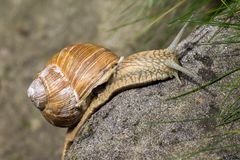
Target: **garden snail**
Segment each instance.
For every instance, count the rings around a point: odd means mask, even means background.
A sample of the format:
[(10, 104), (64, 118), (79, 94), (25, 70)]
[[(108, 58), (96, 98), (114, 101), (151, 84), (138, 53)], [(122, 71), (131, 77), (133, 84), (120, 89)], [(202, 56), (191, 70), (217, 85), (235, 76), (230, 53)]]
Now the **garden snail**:
[(179, 81), (177, 71), (180, 71), (190, 76), (195, 77), (195, 74), (180, 66), (177, 58), (175, 54), (176, 48), (182, 34), (187, 25), (187, 22), (167, 49), (159, 50), (155, 50), (139, 52), (129, 56), (124, 59), (116, 55), (110, 51), (104, 48), (90, 44), (77, 44), (65, 48), (55, 55), (48, 63), (45, 69), (39, 73), (31, 84), (28, 90), (28, 96), (43, 115), (51, 124), (61, 127), (68, 127), (68, 130), (64, 146), (63, 157), (71, 145), (75, 136), (86, 121), (94, 112), (96, 110), (109, 100), (112, 95), (117, 92), (125, 89), (146, 84), (154, 81), (167, 79), (167, 78), (175, 76)]

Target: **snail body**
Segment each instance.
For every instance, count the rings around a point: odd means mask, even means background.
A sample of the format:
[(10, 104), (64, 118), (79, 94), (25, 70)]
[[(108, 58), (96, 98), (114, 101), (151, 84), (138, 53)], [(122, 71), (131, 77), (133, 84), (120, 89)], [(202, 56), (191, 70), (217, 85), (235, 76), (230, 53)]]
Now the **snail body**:
[(63, 157), (71, 145), (75, 137), (83, 125), (91, 115), (111, 98), (117, 92), (138, 86), (140, 86), (159, 80), (163, 80), (175, 76), (179, 81), (178, 70), (192, 77), (196, 77), (195, 74), (180, 66), (175, 53), (176, 51), (176, 47), (187, 24), (186, 23), (169, 47), (167, 49), (146, 51), (135, 53), (123, 59), (107, 49), (90, 44), (79, 44), (64, 48), (51, 59), (44, 70), (39, 73), (28, 89), (28, 95), (47, 120), (53, 125), (61, 127), (68, 127), (63, 153)]

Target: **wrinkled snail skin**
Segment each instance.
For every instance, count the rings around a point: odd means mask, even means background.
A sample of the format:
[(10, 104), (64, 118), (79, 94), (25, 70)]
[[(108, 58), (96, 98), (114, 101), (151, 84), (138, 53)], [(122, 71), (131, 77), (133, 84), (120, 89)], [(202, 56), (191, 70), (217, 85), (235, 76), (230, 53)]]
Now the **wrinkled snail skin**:
[(166, 50), (154, 50), (150, 51), (140, 52), (132, 55), (123, 60), (118, 66), (115, 72), (112, 77), (107, 84), (105, 90), (92, 100), (91, 105), (97, 106), (105, 103), (114, 93), (127, 89), (144, 85), (159, 80), (164, 80), (172, 77), (177, 74), (177, 71), (165, 65), (164, 62), (166, 60), (170, 60), (178, 64), (178, 61), (175, 54), (170, 53)]
[(180, 66), (175, 53), (176, 51), (176, 47), (188, 23), (186, 23), (169, 47), (167, 49), (146, 51), (136, 53), (129, 56), (124, 59), (121, 56), (120, 58), (107, 49), (91, 44), (79, 44), (67, 47), (62, 50), (51, 59), (44, 70), (39, 73), (28, 89), (28, 95), (35, 105), (41, 112), (46, 119), (53, 125), (61, 127), (68, 127), (66, 138), (64, 144), (62, 159), (64, 159), (65, 154), (72, 144), (74, 139), (83, 125), (93, 113), (108, 101), (112, 96), (118, 92), (131, 88), (148, 84), (155, 81), (164, 80), (168, 78), (175, 77), (180, 81), (178, 75), (178, 70), (192, 77), (196, 77), (197, 75)]

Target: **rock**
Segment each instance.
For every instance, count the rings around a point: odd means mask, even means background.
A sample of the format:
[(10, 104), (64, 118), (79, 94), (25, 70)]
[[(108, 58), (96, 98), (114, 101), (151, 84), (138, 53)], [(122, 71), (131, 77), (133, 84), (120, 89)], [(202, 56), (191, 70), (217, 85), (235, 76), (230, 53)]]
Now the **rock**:
[(215, 26), (203, 26), (198, 28), (183, 41), (178, 46), (178, 53), (183, 56), (180, 61), (182, 65), (190, 69), (199, 75), (198, 79), (192, 79), (180, 73), (180, 77), (183, 83), (180, 85), (176, 79), (171, 79), (140, 88), (131, 89), (120, 93), (115, 96), (92, 116), (83, 127), (82, 130), (76, 138), (66, 157), (67, 160), (84, 159), (146, 159), (206, 159), (240, 159), (240, 154), (239, 150), (240, 142), (239, 129), (240, 123), (237, 121), (223, 125), (222, 124), (226, 122), (230, 105), (234, 103), (240, 92), (239, 88), (235, 90), (228, 96), (229, 92), (229, 84), (236, 79), (240, 72), (237, 71), (207, 87), (191, 94), (171, 100), (165, 100), (167, 99), (193, 89), (214, 79), (223, 75), (239, 66), (240, 58), (240, 48), (239, 44), (213, 44), (216, 42), (222, 41), (235, 31), (232, 29), (219, 28)]
[[(114, 1), (110, 0), (99, 0), (95, 1), (83, 0), (53, 1), (44, 0), (40, 1), (24, 0), (2, 0), (0, 7), (0, 103), (1, 108), (0, 117), (0, 159), (22, 159), (27, 160), (60, 159), (66, 130), (62, 128), (57, 128), (51, 125), (41, 116), (40, 112), (36, 109), (27, 96), (27, 89), (36, 74), (43, 69), (50, 58), (57, 52), (66, 46), (78, 43), (95, 43), (109, 48), (117, 53), (129, 53), (132, 45), (136, 40), (135, 36), (137, 32), (136, 28), (142, 28), (141, 23), (138, 27), (131, 25), (118, 32), (111, 32), (107, 31), (112, 27), (118, 25), (109, 19), (119, 17), (120, 10), (116, 8), (121, 0)], [(123, 36), (127, 33), (132, 33), (125, 36)], [(115, 46), (110, 44), (115, 42)], [(118, 35), (122, 36), (121, 40)]]

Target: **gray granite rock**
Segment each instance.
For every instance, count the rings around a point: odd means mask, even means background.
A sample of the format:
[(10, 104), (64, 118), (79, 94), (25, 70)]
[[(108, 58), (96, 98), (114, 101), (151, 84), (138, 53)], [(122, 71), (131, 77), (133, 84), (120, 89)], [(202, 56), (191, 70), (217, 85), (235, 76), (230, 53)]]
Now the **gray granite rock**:
[[(117, 17), (119, 10), (112, 10), (121, 0), (114, 1), (110, 0), (75, 0), (59, 1), (55, 0), (51, 1), (47, 0), (1, 0), (0, 9), (0, 104), (1, 108), (0, 117), (0, 160), (18, 159), (31, 160), (60, 159), (66, 129), (58, 128), (51, 125), (45, 120), (27, 97), (27, 89), (33, 78), (39, 71), (43, 69), (49, 59), (57, 52), (66, 46), (77, 43), (93, 43), (101, 45), (111, 49), (115, 52), (127, 53), (131, 48), (128, 46), (135, 41), (134, 37), (136, 32), (133, 32), (133, 26), (126, 27), (124, 31), (114, 32), (107, 31), (115, 24), (110, 22), (110, 18)], [(131, 30), (131, 35), (123, 36)], [(120, 35), (125, 38), (116, 38)]]
[(179, 44), (178, 49), (181, 56), (181, 64), (195, 72), (199, 75), (198, 79), (192, 79), (182, 74), (179, 74), (183, 84), (179, 84), (176, 79), (171, 79), (140, 88), (131, 89), (120, 93), (116, 95), (90, 118), (84, 126), (81, 133), (77, 136), (65, 159), (71, 160), (80, 159), (92, 159), (113, 160), (148, 159), (150, 160), (163, 159), (240, 159), (240, 138), (239, 134), (230, 134), (230, 131), (239, 131), (239, 121), (227, 125), (217, 126), (223, 122), (223, 118), (220, 116), (239, 95), (240, 91), (236, 89), (227, 99), (226, 96), (229, 92), (228, 87), (229, 82), (238, 76), (239, 78), (240, 71), (236, 72), (226, 77), (212, 85), (192, 94), (172, 100), (166, 100), (167, 98), (175, 96), (187, 91), (216, 78), (239, 66), (240, 58), (240, 44), (206, 44), (220, 41), (232, 34), (235, 30), (215, 27), (213, 26), (203, 26), (198, 28), (183, 41)]

